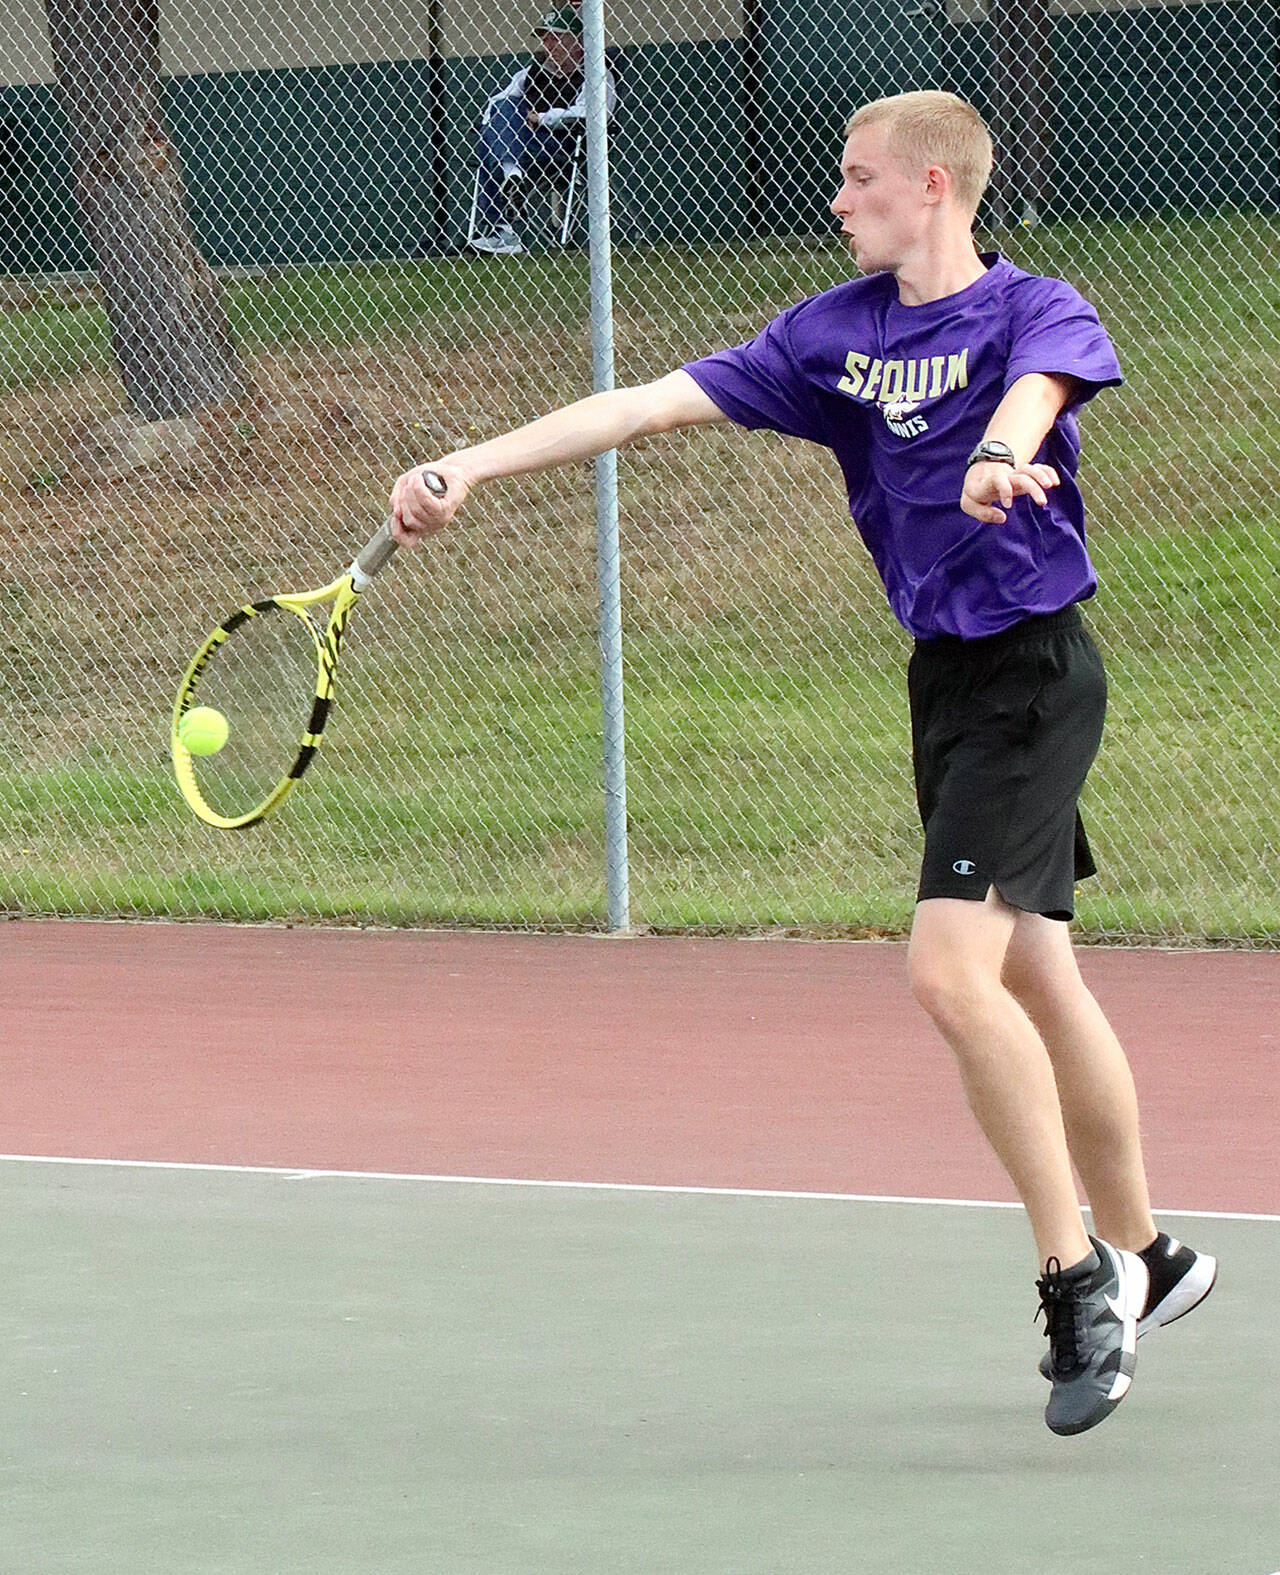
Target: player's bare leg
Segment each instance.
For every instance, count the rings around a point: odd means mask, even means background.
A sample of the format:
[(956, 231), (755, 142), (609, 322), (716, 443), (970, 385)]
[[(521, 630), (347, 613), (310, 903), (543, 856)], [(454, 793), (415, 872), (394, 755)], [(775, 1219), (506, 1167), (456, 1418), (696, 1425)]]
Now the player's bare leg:
[(1003, 980), (1038, 1030), (1054, 1070), (1069, 1148), (1091, 1205), (1095, 1232), (1113, 1244), (1137, 1253), (1150, 1245), (1158, 1234), (1151, 1212), (1140, 1138), (1138, 1103), (1131, 1070), (1116, 1035), (1081, 977), (1066, 923), (1020, 912), (1004, 961)]
[(1037, 1284), (1049, 1339), (1048, 1375), (1053, 1385), (1044, 1416), (1056, 1434), (1079, 1434), (1103, 1421), (1128, 1392), (1136, 1362), (1137, 1329), (1149, 1291), (1149, 1272), (1142, 1259), (1084, 1232), (1052, 1061), (1037, 1028), (1005, 982), (1004, 968), (1020, 917), (992, 889), (983, 903), (947, 898), (928, 899), (918, 903), (910, 953), (912, 988), (954, 1051), (971, 1108), (1014, 1183), (1027, 1210), (1044, 1272)]
[(912, 989), (955, 1053), (968, 1100), (982, 1130), (1010, 1176), (1026, 1208), (1042, 1264), (1055, 1257), (1065, 1267), (1090, 1256), (1092, 1248), (1081, 1217), (1053, 1068), (1045, 1045), (1030, 1018), (1003, 981), (1004, 962), (1017, 925), (1017, 913), (1001, 901), (993, 889), (984, 903), (947, 898), (926, 899), (917, 906), (909, 956)]
[[(1180, 1318), (1200, 1304), (1213, 1288), (1217, 1274), (1217, 1260), (1157, 1231), (1150, 1209), (1141, 1145), (1137, 1098), (1127, 1059), (1105, 1015), (1081, 978), (1066, 923), (1020, 913), (1004, 964), (1004, 980), (1038, 1028), (1055, 1069), (1070, 1150), (1090, 1200), (1096, 1234), (1112, 1244), (1140, 1255), (1149, 1272), (1148, 1293), (1136, 1331), (1139, 1336)], [(1047, 1354), (1040, 1367), (1045, 1378), (1053, 1378), (1051, 1356)]]

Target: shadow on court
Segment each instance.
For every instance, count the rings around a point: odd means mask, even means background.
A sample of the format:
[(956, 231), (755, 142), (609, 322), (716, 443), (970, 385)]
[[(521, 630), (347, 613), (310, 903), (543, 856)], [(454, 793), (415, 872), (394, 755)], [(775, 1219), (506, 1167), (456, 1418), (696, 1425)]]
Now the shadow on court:
[(1201, 1311), (1142, 1342), (1135, 1389), (1109, 1422), (1079, 1439), (1055, 1439), (1044, 1427), (1030, 1236), (1017, 1210), (72, 1165), (0, 1162), (7, 1410), (0, 1569), (28, 1575), (74, 1570), (85, 1575), (376, 1575), (399, 1571), (448, 1575), (828, 1575), (1023, 1575), (1107, 1570), (1110, 1575), (1267, 1575), (1278, 1568), (1280, 1222), (1166, 1217), (1168, 1227), (1222, 1258), (1222, 1284)]

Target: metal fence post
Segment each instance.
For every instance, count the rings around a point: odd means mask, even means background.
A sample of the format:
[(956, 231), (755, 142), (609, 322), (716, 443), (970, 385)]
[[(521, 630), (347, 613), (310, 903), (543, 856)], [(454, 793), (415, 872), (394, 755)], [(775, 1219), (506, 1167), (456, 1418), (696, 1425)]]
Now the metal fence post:
[[(611, 932), (629, 929), (629, 890), (627, 834), (617, 455), (613, 449), (597, 458), (595, 469), (604, 780), (608, 924)], [(601, 392), (614, 387), (614, 350), (608, 152), (608, 122), (603, 0), (585, 0), (582, 9), (585, 62), (591, 324), (594, 391)]]

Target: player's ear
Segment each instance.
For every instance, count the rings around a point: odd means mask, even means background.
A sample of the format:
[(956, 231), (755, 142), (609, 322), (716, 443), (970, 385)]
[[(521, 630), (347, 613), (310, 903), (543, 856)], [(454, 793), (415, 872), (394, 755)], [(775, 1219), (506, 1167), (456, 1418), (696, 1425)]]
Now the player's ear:
[(929, 165), (924, 171), (924, 192), (926, 204), (935, 205), (943, 201), (952, 193), (952, 182), (950, 173), (945, 167), (938, 165)]

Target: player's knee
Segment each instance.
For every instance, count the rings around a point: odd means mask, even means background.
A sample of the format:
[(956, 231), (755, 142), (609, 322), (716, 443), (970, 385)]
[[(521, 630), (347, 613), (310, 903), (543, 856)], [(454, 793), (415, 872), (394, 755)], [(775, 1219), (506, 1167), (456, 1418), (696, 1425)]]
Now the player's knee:
[(988, 978), (984, 969), (970, 959), (934, 950), (913, 947), (909, 957), (909, 981), (914, 998), (944, 1034), (962, 1032), (976, 1020), (986, 1016), (990, 995), (1000, 988), (998, 980)]

